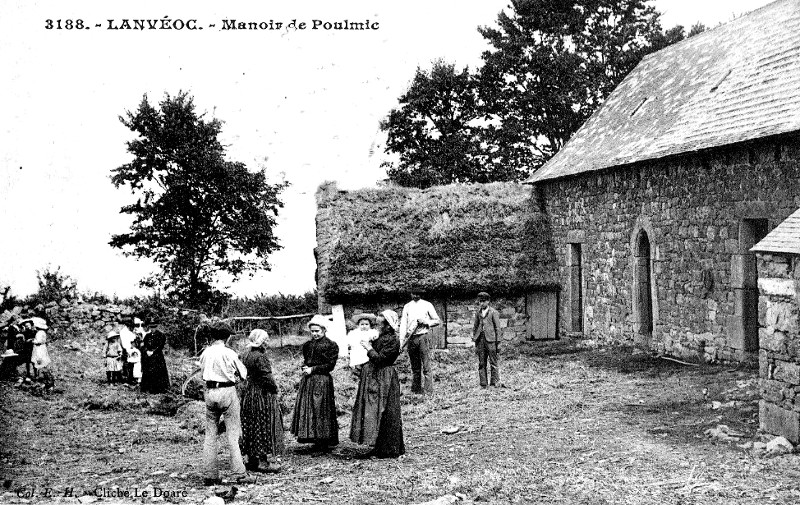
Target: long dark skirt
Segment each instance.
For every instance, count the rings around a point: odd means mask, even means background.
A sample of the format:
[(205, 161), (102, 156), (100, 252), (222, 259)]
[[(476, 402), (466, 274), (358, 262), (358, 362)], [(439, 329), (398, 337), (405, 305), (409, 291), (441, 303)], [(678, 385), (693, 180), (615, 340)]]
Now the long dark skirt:
[(327, 374), (313, 374), (302, 377), (299, 387), (291, 427), (291, 433), (295, 435), (299, 443), (312, 443), (331, 446), (338, 444), (338, 426), (332, 377)]
[(375, 454), (379, 456), (398, 456), (405, 453), (401, 415), (400, 396), (400, 386), (398, 376), (394, 366), (377, 367), (370, 361), (363, 367), (353, 409), (350, 433), (350, 438), (353, 442), (373, 447)]
[(168, 391), (170, 383), (166, 362), (162, 351), (155, 351), (152, 356), (147, 356), (146, 352), (142, 350), (141, 362), (142, 374), (140, 388), (142, 392), (155, 393), (163, 393)]
[(275, 456), (283, 454), (285, 449), (284, 440), (283, 421), (278, 395), (266, 391), (249, 381), (245, 381), (244, 386), (240, 392), (241, 398), (241, 415), (242, 435), (240, 439), (240, 446), (243, 454), (260, 458), (265, 458), (271, 455)]

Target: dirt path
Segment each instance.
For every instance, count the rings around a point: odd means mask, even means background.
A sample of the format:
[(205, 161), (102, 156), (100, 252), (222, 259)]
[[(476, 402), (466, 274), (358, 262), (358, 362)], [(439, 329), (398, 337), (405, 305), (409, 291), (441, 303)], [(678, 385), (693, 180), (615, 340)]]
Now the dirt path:
[[(296, 444), (291, 443), (280, 475), (259, 475), (259, 484), (242, 487), (235, 502), (288, 503), (420, 503), (451, 493), (464, 502), (597, 504), (608, 503), (674, 504), (783, 503), (800, 502), (800, 463), (794, 454), (768, 458), (736, 445), (757, 439), (757, 371), (720, 366), (686, 367), (623, 348), (604, 350), (580, 349), (570, 342), (561, 341), (505, 351), (501, 364), (505, 389), (478, 389), (473, 354), (467, 350), (436, 353), (436, 393), (427, 399), (408, 394), (408, 383), (403, 384), (403, 415), (407, 454), (396, 460), (357, 460), (351, 457), (361, 449), (347, 441), (326, 457), (295, 454)], [(6, 489), (0, 490), (0, 501), (14, 503), (57, 501), (66, 503), (91, 502), (95, 494), (106, 495), (96, 502), (152, 502), (199, 503), (212, 493), (201, 485), (202, 435), (191, 427), (182, 429), (179, 417), (152, 414), (153, 399), (126, 387), (104, 385), (99, 354), (88, 344), (75, 351), (56, 342), (51, 348), (62, 393), (39, 397), (9, 384), (1, 384), (3, 439), (0, 449), (0, 474)], [(294, 399), (299, 359), (296, 347), (274, 351), (274, 367), (282, 388), (284, 409), (289, 410)], [(342, 441), (346, 440), (355, 383), (346, 370), (335, 371)], [(745, 434), (738, 442), (723, 442), (705, 437), (704, 430), (724, 424)], [(185, 356), (169, 355), (175, 376), (186, 374), (192, 363), (177, 366)], [(409, 377), (407, 358), (398, 363), (403, 381)], [(107, 496), (120, 492), (141, 495), (121, 500)]]

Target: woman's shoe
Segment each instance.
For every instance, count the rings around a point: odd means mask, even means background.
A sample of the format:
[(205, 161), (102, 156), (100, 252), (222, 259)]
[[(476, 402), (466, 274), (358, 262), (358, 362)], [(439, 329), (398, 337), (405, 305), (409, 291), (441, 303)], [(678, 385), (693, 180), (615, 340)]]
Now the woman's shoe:
[(364, 459), (362, 460), (369, 459), (375, 457), (377, 457), (377, 453), (374, 449), (370, 449), (369, 451), (355, 455), (354, 458), (357, 459)]

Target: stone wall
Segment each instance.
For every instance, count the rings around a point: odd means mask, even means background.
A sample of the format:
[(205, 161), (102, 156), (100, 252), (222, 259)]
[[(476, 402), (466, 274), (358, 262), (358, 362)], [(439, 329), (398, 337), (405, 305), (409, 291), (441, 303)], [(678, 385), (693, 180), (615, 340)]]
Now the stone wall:
[(134, 309), (128, 305), (98, 304), (64, 299), (59, 302), (53, 302), (35, 307), (16, 307), (12, 310), (4, 312), (0, 320), (9, 321), (12, 313), (22, 319), (38, 315), (44, 317), (49, 327), (48, 332), (51, 338), (58, 338), (62, 336), (85, 336), (89, 338), (103, 336), (109, 331), (117, 327), (122, 319), (133, 315)]
[[(655, 350), (693, 360), (734, 361), (753, 358), (758, 347), (754, 313), (757, 302), (754, 273), (743, 267), (752, 256), (743, 220), (759, 220), (770, 230), (800, 206), (800, 140), (795, 136), (769, 139), (602, 171), (593, 172), (535, 185), (534, 191), (550, 220), (562, 282), (566, 288), (561, 309), (561, 331), (581, 331), (593, 338), (642, 344)], [(581, 292), (583, 306), (575, 312), (572, 301), (576, 300)], [(639, 238), (646, 235), (650, 248), (640, 248)], [(643, 265), (649, 266), (651, 275), (639, 277)], [(580, 279), (572, 284), (570, 280), (580, 271)], [(637, 259), (637, 248), (648, 252)], [(648, 294), (652, 300), (649, 305), (641, 300)], [(639, 307), (650, 307), (651, 318)], [(745, 314), (753, 321), (742, 321)]]
[[(478, 302), (474, 300), (452, 300), (447, 302), (447, 340), (448, 346), (461, 346), (470, 347), (474, 346), (472, 339), (474, 316), (479, 307)], [(504, 343), (518, 343), (526, 340), (527, 328), (526, 301), (525, 296), (513, 298), (501, 298), (493, 299), (491, 305), (500, 313), (500, 326), (502, 330), (502, 338)]]
[(758, 254), (759, 282), (759, 371), (761, 396), (759, 417), (761, 429), (768, 433), (785, 437), (794, 444), (800, 443), (800, 398), (796, 397), (800, 389), (800, 331), (798, 320), (800, 313), (800, 257), (794, 255), (772, 254)]
[[(446, 342), (446, 347), (473, 347), (472, 336), (473, 319), (479, 303), (473, 298), (465, 299), (449, 299), (445, 300), (428, 297), (423, 297), (437, 307), (437, 313), (443, 307), (446, 314), (438, 313), (441, 320), (445, 322)], [(497, 309), (500, 314), (503, 341), (507, 343), (518, 343), (526, 339), (527, 321), (525, 296), (510, 298), (498, 298), (492, 301), (492, 305)], [(400, 317), (406, 300), (395, 300), (371, 304), (363, 303), (344, 305), (345, 317), (349, 319), (353, 314), (364, 312), (378, 313), (387, 309), (395, 310)]]

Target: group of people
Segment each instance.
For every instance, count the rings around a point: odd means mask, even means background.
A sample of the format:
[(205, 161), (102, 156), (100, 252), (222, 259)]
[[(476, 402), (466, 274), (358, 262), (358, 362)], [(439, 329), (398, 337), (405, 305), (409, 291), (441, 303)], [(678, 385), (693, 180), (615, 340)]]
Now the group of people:
[[(48, 326), (44, 318), (38, 317), (32, 317), (16, 322), (12, 322), (5, 328), (4, 351), (0, 356), (2, 360), (0, 367), (0, 379), (9, 380), (17, 380), (21, 383), (39, 382), (48, 390), (54, 388), (54, 378), (50, 369), (51, 361), (47, 348), (47, 332)], [(19, 378), (19, 368), (24, 365), (24, 374)]]
[[(240, 356), (225, 344), (232, 330), (224, 324), (208, 329), (211, 343), (200, 356), (202, 377), (206, 384), (205, 400), (206, 412), (204, 451), (205, 485), (220, 483), (217, 461), (217, 438), (220, 432), (220, 420), (224, 423), (230, 450), (232, 471), (238, 482), (253, 482), (246, 470), (272, 472), (281, 470), (277, 459), (285, 450), (282, 416), (270, 362), (266, 353), (267, 333), (263, 330), (253, 330), (248, 337), (246, 351)], [(350, 438), (353, 442), (367, 446), (368, 450), (356, 457), (397, 457), (405, 453), (400, 404), (400, 383), (394, 364), (400, 353), (399, 319), (395, 311), (387, 310), (378, 315), (360, 314), (354, 316), (354, 322), (363, 328), (365, 338), (359, 342), (367, 357), (366, 361), (360, 364), (358, 389), (352, 413)], [(337, 413), (331, 373), (339, 359), (339, 346), (327, 337), (327, 319), (317, 314), (306, 325), (312, 337), (302, 347), (301, 376), (290, 429), (299, 443), (311, 444), (309, 451), (324, 454), (339, 444)], [(237, 393), (236, 385), (239, 381), (244, 382)]]
[(166, 335), (158, 328), (146, 332), (142, 319), (136, 318), (123, 320), (122, 324), (116, 329), (109, 331), (102, 351), (105, 361), (106, 378), (108, 383), (121, 383), (133, 385), (138, 385), (142, 392), (153, 393), (163, 393), (168, 391), (170, 383), (168, 371), (163, 351), (166, 341)]
[[(232, 471), (237, 482), (253, 482), (247, 471), (277, 472), (281, 468), (277, 458), (285, 451), (283, 423), (276, 385), (266, 350), (268, 335), (264, 330), (253, 330), (247, 338), (247, 350), (240, 356), (225, 344), (232, 331), (226, 324), (208, 328), (210, 345), (200, 355), (202, 377), (206, 385), (205, 399), (206, 409), (204, 452), (205, 485), (220, 483), (217, 461), (217, 443), (221, 420), (227, 433)], [(433, 387), (430, 359), (429, 330), (441, 323), (433, 305), (414, 293), (410, 302), (404, 306), (401, 318), (391, 309), (376, 315), (365, 313), (355, 315), (351, 320), (355, 327), (348, 335), (347, 344), (351, 366), (358, 377), (359, 383), (353, 406), (349, 437), (352, 442), (368, 447), (357, 458), (395, 458), (405, 453), (400, 400), (400, 383), (394, 363), (407, 345), (413, 375), (412, 393), (431, 392)], [(340, 346), (326, 336), (328, 320), (323, 316), (315, 315), (306, 326), (312, 337), (302, 347), (301, 375), (290, 430), (299, 443), (311, 444), (310, 451), (320, 454), (328, 452), (340, 442), (332, 372), (339, 358)], [(490, 295), (482, 291), (478, 296), (479, 306), (474, 318), (473, 337), (478, 358), (479, 383), (481, 387), (500, 386), (498, 356), (501, 331), (499, 314), (490, 304)]]

